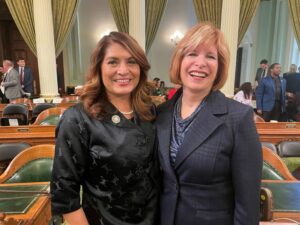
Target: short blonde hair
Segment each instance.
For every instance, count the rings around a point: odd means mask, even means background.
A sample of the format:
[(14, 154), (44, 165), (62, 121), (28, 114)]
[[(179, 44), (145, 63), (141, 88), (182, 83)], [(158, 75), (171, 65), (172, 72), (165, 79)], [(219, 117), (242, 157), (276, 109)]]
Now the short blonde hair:
[(180, 76), (181, 63), (186, 53), (197, 48), (200, 44), (209, 45), (216, 45), (217, 50), (218, 54), (218, 68), (217, 75), (213, 84), (212, 90), (218, 90), (222, 88), (226, 81), (228, 76), (228, 71), (230, 54), (229, 49), (222, 32), (212, 24), (208, 23), (199, 23), (192, 27), (181, 40), (176, 47), (172, 59), (170, 67), (170, 79), (172, 83), (178, 84), (182, 84)]

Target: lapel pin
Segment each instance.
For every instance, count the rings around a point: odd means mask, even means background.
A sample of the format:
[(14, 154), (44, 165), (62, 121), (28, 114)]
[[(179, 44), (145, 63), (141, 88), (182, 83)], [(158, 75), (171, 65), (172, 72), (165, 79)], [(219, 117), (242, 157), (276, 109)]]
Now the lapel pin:
[(120, 119), (121, 120), (119, 116), (117, 115), (113, 115), (111, 119), (114, 124), (116, 124), (120, 123)]

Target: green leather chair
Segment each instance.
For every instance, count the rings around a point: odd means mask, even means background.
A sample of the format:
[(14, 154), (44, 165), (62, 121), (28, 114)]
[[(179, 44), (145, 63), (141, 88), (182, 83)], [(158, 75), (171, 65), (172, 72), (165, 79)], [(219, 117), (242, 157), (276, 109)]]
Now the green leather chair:
[(41, 121), (40, 125), (57, 125), (60, 119), (61, 115), (51, 115), (47, 117)]
[(274, 168), (270, 165), (264, 161), (263, 164), (262, 175), (262, 179), (265, 180), (284, 180), (284, 177)]
[(15, 183), (38, 182), (45, 182), (50, 181), (52, 167), (54, 154), (54, 145), (50, 144), (45, 144), (43, 145), (38, 145), (30, 147), (23, 151), (14, 158), (11, 162), (7, 168), (0, 177), (0, 183)]
[(262, 178), (262, 180), (296, 180), (296, 179), (290, 172), (287, 167), (276, 153), (275, 153), (270, 149), (264, 146), (262, 147), (263, 159)]
[(33, 124), (34, 125), (57, 125), (63, 113), (66, 109), (67, 108), (59, 107), (52, 107), (54, 108), (49, 108), (41, 112), (38, 116)]
[[(282, 160), (286, 165), (291, 173), (297, 174), (298, 173), (293, 173), (298, 169), (299, 171), (300, 167), (300, 142), (298, 141), (282, 141), (284, 142), (280, 142), (278, 146), (278, 153)], [(300, 180), (300, 176), (295, 177)]]

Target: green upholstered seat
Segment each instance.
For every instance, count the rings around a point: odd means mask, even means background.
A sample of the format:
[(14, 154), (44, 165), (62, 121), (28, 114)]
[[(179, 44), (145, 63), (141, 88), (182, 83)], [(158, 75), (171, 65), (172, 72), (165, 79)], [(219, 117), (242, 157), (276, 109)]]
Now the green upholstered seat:
[(53, 159), (49, 158), (38, 158), (40, 159), (33, 160), (29, 162), (22, 167), (17, 171), (14, 173), (15, 174), (3, 183), (12, 183), (33, 182), (45, 182), (50, 181), (51, 173), (52, 169)]
[(60, 119), (60, 115), (51, 115), (47, 117), (43, 120), (42, 121), (40, 124), (41, 125), (57, 125)]
[(291, 173), (293, 172), (300, 167), (300, 157), (283, 157), (281, 158), (282, 160), (286, 165)]
[(262, 179), (265, 180), (284, 180), (283, 176), (274, 168), (270, 165), (264, 161), (263, 164), (262, 175)]

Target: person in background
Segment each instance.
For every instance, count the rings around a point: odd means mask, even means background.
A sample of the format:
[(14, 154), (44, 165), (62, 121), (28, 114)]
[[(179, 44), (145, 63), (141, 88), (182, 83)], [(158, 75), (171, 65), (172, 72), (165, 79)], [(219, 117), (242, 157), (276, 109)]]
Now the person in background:
[(167, 90), (165, 86), (165, 82), (163, 80), (162, 82), (161, 80), (159, 89), (160, 91), (160, 96), (164, 96), (166, 99), (167, 101), (167, 93), (166, 92)]
[(162, 96), (163, 94), (161, 91), (161, 83), (160, 78), (156, 77), (153, 79), (153, 82), (154, 86), (152, 90), (152, 94), (150, 95), (155, 96)]
[(21, 98), (22, 96), (26, 94), (22, 89), (19, 80), (19, 75), (17, 71), (13, 68), (14, 63), (10, 60), (3, 60), (3, 68), (2, 70), (4, 74), (3, 77), (1, 84), (1, 91), (5, 96), (5, 101), (9, 102), (10, 103), (14, 103), (14, 102), (17, 98)]
[(172, 98), (177, 91), (177, 90), (182, 86), (178, 84), (174, 84), (174, 85), (170, 90), (169, 88), (168, 96), (168, 100)]
[(252, 99), (253, 91), (252, 87), (251, 82), (246, 82), (242, 84), (238, 90), (238, 92), (234, 95), (233, 99), (244, 104), (248, 105), (252, 107)]
[(263, 77), (267, 76), (268, 70), (268, 60), (264, 59), (263, 58), (260, 62), (260, 66), (261, 67), (257, 68), (255, 79), (255, 84), (256, 82), (255, 87), (257, 87), (258, 86), (260, 82)]
[[(133, 38), (127, 34), (118, 32), (111, 32), (99, 41), (92, 55), (90, 68), (88, 74), (87, 81), (84, 86), (81, 95), (82, 102), (67, 110), (62, 117), (56, 131), (56, 144), (51, 183), (52, 215), (63, 215), (67, 224), (74, 225), (78, 224), (83, 225), (157, 225), (157, 220), (159, 180), (158, 175), (159, 170), (155, 145), (155, 128), (151, 121), (154, 119), (153, 108), (150, 97), (146, 92), (147, 73), (150, 67), (145, 54), (143, 50)], [(80, 196), (80, 186), (82, 186), (82, 204)]]
[(172, 99), (158, 107), (156, 123), (159, 146), (159, 157), (163, 175), (163, 186), (160, 203), (161, 225), (244, 225), (259, 225), (260, 188), (262, 168), (262, 159), (261, 146), (253, 119), (253, 109), (226, 97), (219, 90), (225, 83), (228, 75), (229, 57), (229, 49), (220, 30), (210, 23), (199, 23), (190, 29), (177, 45), (171, 61), (170, 72), (170, 78), (171, 82), (182, 85)]
[(19, 75), (19, 78), (21, 86), (24, 92), (29, 93), (31, 94), (29, 95), (33, 95), (33, 74), (31, 68), (28, 67), (27, 68), (25, 59), (20, 57), (19, 59), (18, 57), (17, 64), (18, 66), (15, 67), (16, 71), (18, 71)]
[(155, 87), (159, 88), (160, 86), (160, 78), (156, 77), (153, 79), (153, 83)]
[(272, 120), (280, 121), (282, 117), (285, 112), (285, 108), (286, 80), (279, 77), (281, 70), (281, 65), (278, 63), (273, 63), (270, 67), (270, 74), (262, 79), (258, 86), (256, 90), (256, 99), (257, 113), (262, 116), (265, 121), (268, 122)]
[(300, 73), (297, 73), (297, 65), (295, 64), (291, 64), (289, 70), (289, 72), (283, 74), (283, 77), (286, 81), (286, 93), (287, 103), (286, 107), (287, 119), (290, 121), (297, 121), (296, 116), (298, 113), (298, 106), (300, 106), (296, 103), (299, 102), (300, 86)]

